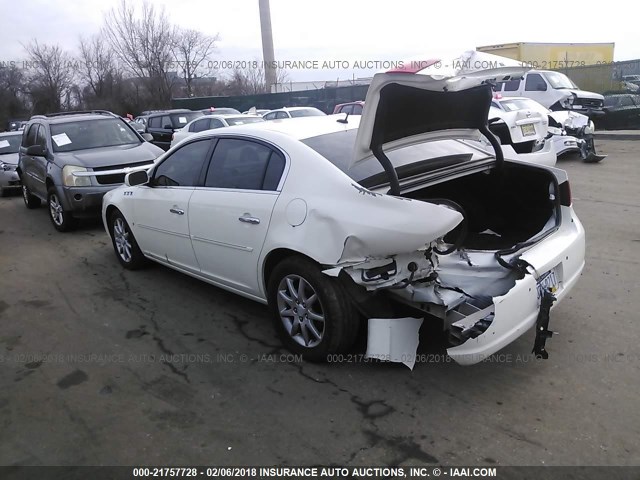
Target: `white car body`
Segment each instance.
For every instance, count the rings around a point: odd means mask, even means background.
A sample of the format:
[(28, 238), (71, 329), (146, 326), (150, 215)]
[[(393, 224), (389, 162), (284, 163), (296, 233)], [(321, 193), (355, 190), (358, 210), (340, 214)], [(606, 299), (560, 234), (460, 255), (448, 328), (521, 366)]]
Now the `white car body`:
[(582, 143), (585, 141), (571, 134), (579, 134), (580, 131), (590, 134), (595, 131), (595, 127), (592, 121), (587, 116), (577, 112), (571, 111), (552, 111), (542, 105), (534, 100), (524, 97), (504, 97), (499, 94), (494, 96), (492, 103), (493, 108), (507, 112), (514, 111), (514, 109), (525, 108), (538, 112), (549, 117), (548, 123), (548, 133), (551, 135), (548, 141), (553, 144), (557, 157), (568, 152), (580, 152)]
[(220, 114), (218, 115), (207, 115), (194, 119), (179, 130), (174, 132), (170, 146), (171, 147), (176, 145), (186, 138), (198, 132), (213, 129), (264, 121), (262, 117), (256, 115), (240, 114)]
[[(375, 297), (394, 310), (405, 304), (428, 321), (441, 320), (454, 339), (448, 355), (461, 364), (476, 364), (518, 338), (549, 312), (547, 287), (552, 288), (559, 303), (576, 283), (584, 266), (585, 240), (583, 227), (572, 209), (566, 173), (562, 170), (520, 162), (503, 161), (465, 141), (478, 141), (486, 127), (491, 90), (472, 76), (448, 80), (412, 73), (376, 74), (368, 91), (366, 115), (345, 120), (343, 115), (278, 121), (198, 133), (160, 157), (147, 183), (115, 189), (104, 196), (103, 220), (122, 264), (129, 262), (123, 242), (132, 242), (131, 233), (144, 256), (189, 275), (257, 301), (270, 304), (283, 322), (293, 315), (286, 305), (281, 311), (279, 300), (293, 290), (270, 290), (267, 285), (282, 285), (291, 277), (268, 278), (293, 255), (303, 255), (321, 273), (321, 281), (337, 287), (373, 323), (416, 329), (421, 320), (378, 309)], [(279, 180), (268, 189), (207, 187), (211, 168), (213, 185), (224, 176), (222, 171), (256, 156), (231, 156), (233, 142), (272, 149), (269, 159), (283, 162)], [(187, 148), (204, 148), (211, 144), (195, 185), (173, 186), (164, 173), (171, 171), (171, 158)], [(291, 345), (306, 351), (298, 331), (291, 327)], [(448, 232), (457, 231), (453, 249), (445, 249)], [(131, 230), (115, 231), (117, 219), (124, 218)], [(425, 105), (432, 105), (433, 118), (424, 119)], [(465, 201), (466, 213), (447, 196)], [(514, 224), (528, 227), (526, 233), (511, 231)], [(332, 351), (322, 336), (320, 345)], [(540, 338), (549, 331), (541, 324)], [(311, 297), (324, 295), (317, 288)]]
[(323, 116), (327, 114), (318, 109), (314, 107), (285, 107), (269, 111), (262, 115), (265, 120), (278, 120), (290, 118), (294, 118), (312, 116)]
[(549, 166), (556, 166), (557, 156), (554, 143), (546, 140), (548, 129), (548, 116), (529, 109), (522, 109), (511, 111), (507, 111), (491, 106), (489, 114), (489, 120), (500, 119), (492, 122), (491, 127), (497, 133), (501, 140), (501, 145), (505, 159), (524, 161)]

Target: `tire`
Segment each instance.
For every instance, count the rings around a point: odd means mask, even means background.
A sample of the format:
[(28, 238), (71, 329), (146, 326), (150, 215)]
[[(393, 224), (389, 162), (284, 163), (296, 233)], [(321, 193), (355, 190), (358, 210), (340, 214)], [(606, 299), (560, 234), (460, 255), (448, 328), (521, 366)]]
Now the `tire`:
[(268, 303), (273, 315), (274, 326), (283, 343), (290, 351), (302, 355), (306, 361), (326, 361), (328, 355), (345, 351), (352, 346), (357, 335), (360, 322), (359, 314), (336, 279), (323, 274), (317, 264), (302, 256), (292, 256), (283, 260), (274, 268), (268, 283)]
[(33, 209), (38, 208), (41, 204), (41, 200), (37, 197), (31, 194), (31, 193), (27, 186), (23, 184), (22, 187), (22, 194), (25, 205), (28, 209)]
[(47, 202), (49, 213), (49, 217), (55, 229), (61, 232), (66, 232), (72, 230), (75, 226), (75, 220), (70, 212), (64, 210), (58, 193), (54, 186), (52, 186), (48, 189)]
[(148, 261), (140, 249), (134, 236), (125, 218), (119, 210), (115, 210), (110, 216), (108, 225), (114, 251), (119, 262), (124, 268), (131, 270), (136, 270), (142, 268), (148, 264)]

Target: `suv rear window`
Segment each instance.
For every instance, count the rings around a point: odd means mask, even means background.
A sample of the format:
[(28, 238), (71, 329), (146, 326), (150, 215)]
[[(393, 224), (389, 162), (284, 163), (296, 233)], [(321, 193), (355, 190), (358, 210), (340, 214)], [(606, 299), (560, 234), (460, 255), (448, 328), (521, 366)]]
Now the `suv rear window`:
[(134, 144), (141, 144), (140, 140), (129, 126), (119, 119), (111, 118), (107, 119), (85, 120), (63, 123), (55, 123), (50, 125), (52, 143), (54, 152), (66, 152), (89, 149)]
[(174, 128), (176, 129), (184, 127), (188, 123), (204, 115), (202, 112), (186, 112), (184, 113), (174, 113), (169, 115)]

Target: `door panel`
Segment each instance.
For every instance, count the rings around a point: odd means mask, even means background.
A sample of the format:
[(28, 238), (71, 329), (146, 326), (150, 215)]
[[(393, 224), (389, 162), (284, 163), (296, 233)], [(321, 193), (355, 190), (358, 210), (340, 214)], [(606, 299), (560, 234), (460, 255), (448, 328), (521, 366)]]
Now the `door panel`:
[(137, 241), (143, 252), (170, 263), (190, 270), (199, 271), (198, 264), (191, 243), (189, 232), (189, 201), (194, 191), (194, 187), (171, 187), (153, 188), (145, 186), (135, 189), (133, 198), (135, 222), (131, 225)]
[(273, 208), (278, 196), (278, 192), (265, 192), (202, 188), (196, 190), (191, 198), (189, 208), (189, 225), (193, 247), (202, 273), (213, 280), (248, 293), (259, 295), (258, 261), (266, 236)]

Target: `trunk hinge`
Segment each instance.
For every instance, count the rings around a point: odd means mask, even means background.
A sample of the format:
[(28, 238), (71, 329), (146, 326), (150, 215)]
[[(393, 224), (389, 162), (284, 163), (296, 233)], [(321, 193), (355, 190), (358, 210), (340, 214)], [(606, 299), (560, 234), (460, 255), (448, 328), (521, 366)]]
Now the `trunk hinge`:
[(536, 323), (536, 334), (534, 346), (532, 352), (537, 358), (548, 359), (548, 353), (545, 349), (545, 344), (547, 340), (553, 336), (554, 332), (548, 330), (550, 315), (550, 308), (557, 299), (550, 291), (544, 290), (542, 293), (541, 304)]

